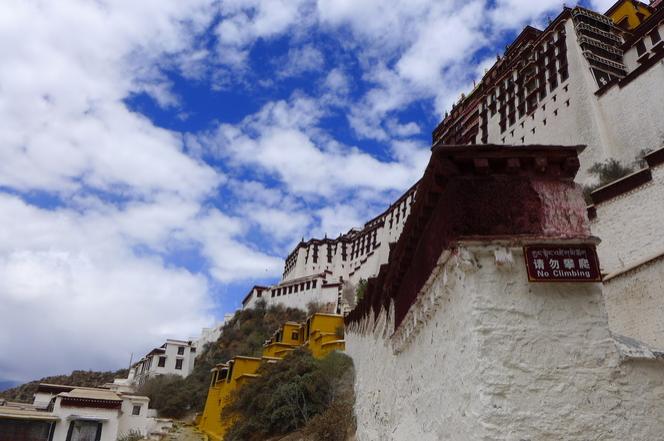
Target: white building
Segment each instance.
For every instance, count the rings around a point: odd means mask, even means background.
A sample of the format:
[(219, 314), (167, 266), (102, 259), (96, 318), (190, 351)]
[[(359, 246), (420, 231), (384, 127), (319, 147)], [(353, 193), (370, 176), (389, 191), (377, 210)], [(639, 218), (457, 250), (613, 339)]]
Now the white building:
[(664, 21), (664, 7), (660, 4), (657, 8), (628, 0), (620, 0), (616, 6), (626, 3), (625, 10), (640, 6), (647, 15), (636, 28), (626, 31), (615, 24), (610, 17), (581, 7), (565, 8), (543, 31), (527, 26), (468, 95), (464, 96), (433, 132), (433, 144), (495, 144), (516, 145), (529, 144), (588, 145), (580, 155), (581, 168), (577, 180), (588, 184), (592, 179), (587, 171), (593, 164), (613, 158), (626, 165), (631, 165), (643, 150), (660, 148), (664, 140), (662, 117), (664, 110), (664, 89), (661, 85), (664, 78)]
[(222, 321), (218, 323), (212, 328), (203, 328), (199, 337), (195, 339), (191, 339), (194, 341), (194, 346), (196, 349), (196, 358), (204, 351), (206, 345), (212, 343), (216, 342), (219, 338), (222, 332), (223, 327), (227, 322), (233, 318), (234, 313), (225, 313)]
[(0, 406), (0, 440), (7, 441), (29, 440), (34, 441), (116, 441), (118, 437), (129, 434), (140, 434), (146, 437), (160, 434), (170, 423), (154, 418), (154, 412), (149, 407), (149, 397), (114, 392), (107, 389), (48, 384), (40, 384), (34, 398), (33, 406), (27, 405)]
[(330, 312), (341, 312), (342, 291), (346, 285), (356, 286), (361, 279), (365, 280), (378, 274), (381, 265), (388, 261), (390, 244), (396, 242), (402, 230), (415, 198), (417, 183), (405, 193), (386, 210), (360, 228), (353, 229), (336, 238), (312, 239), (300, 242), (286, 259), (282, 279), (278, 284), (271, 286), (254, 286), (241, 303), (244, 309), (253, 307), (258, 300), (263, 299), (268, 304), (281, 304), (306, 310), (308, 304), (312, 302), (321, 304)]
[(133, 377), (133, 382), (140, 385), (144, 383), (150, 376), (171, 374), (186, 377), (191, 373), (194, 367), (197, 349), (193, 342), (180, 340), (168, 339), (164, 344), (159, 347), (152, 350), (147, 354), (133, 366), (129, 375)]

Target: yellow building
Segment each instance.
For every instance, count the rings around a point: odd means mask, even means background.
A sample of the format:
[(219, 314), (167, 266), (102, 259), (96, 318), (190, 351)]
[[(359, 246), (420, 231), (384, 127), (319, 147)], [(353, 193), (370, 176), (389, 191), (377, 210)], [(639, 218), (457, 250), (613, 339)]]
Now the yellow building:
[(199, 428), (208, 435), (211, 441), (221, 441), (229, 427), (234, 423), (236, 416), (222, 413), (224, 407), (231, 398), (233, 391), (248, 381), (257, 377), (257, 372), (262, 362), (276, 362), (283, 358), (297, 347), (303, 346), (310, 350), (314, 358), (321, 358), (335, 350), (344, 350), (343, 329), (344, 323), (342, 315), (317, 313), (309, 317), (305, 323), (287, 322), (281, 326), (264, 346), (262, 358), (237, 356), (224, 364), (220, 364), (211, 370), (211, 381), (203, 413), (199, 421)]
[(605, 15), (611, 18), (615, 25), (625, 30), (631, 31), (636, 28), (652, 14), (652, 8), (646, 4), (636, 0), (619, 0), (603, 15)]
[(282, 358), (304, 342), (304, 338), (302, 330), (303, 326), (301, 324), (294, 322), (286, 322), (274, 335), (266, 344), (263, 351), (263, 356), (270, 357)]
[(220, 364), (211, 370), (212, 376), (204, 410), (199, 423), (199, 428), (208, 435), (211, 441), (222, 441), (226, 431), (233, 423), (235, 419), (234, 415), (222, 415), (223, 407), (228, 403), (234, 390), (248, 380), (257, 376), (256, 372), (260, 366), (262, 359), (253, 357), (237, 356), (225, 364)]
[(308, 318), (304, 326), (304, 344), (311, 352), (315, 358), (321, 358), (335, 350), (343, 351), (345, 348), (344, 334), (343, 336), (344, 324), (342, 315), (320, 313), (316, 313)]

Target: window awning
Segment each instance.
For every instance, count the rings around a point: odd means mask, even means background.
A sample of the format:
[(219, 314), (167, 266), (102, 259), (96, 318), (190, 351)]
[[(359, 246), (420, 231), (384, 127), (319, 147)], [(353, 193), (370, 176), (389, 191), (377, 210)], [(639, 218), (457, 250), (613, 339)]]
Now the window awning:
[(65, 418), (69, 421), (84, 421), (105, 422), (109, 421), (109, 418), (100, 416), (90, 415), (70, 415)]

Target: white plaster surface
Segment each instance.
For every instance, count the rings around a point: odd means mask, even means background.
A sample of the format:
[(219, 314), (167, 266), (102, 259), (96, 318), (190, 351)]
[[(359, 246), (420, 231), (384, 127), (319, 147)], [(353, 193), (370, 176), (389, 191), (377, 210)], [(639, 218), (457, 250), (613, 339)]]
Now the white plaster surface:
[(664, 351), (664, 258), (659, 258), (604, 282), (604, 293), (611, 331), (617, 334), (635, 339), (645, 343), (657, 350)]
[(660, 166), (651, 169), (652, 175), (652, 181), (629, 192), (604, 202), (596, 206), (597, 217), (591, 221), (591, 232), (602, 240), (598, 248), (598, 253), (603, 271), (607, 273), (612, 273), (626, 268), (640, 261), (664, 253), (664, 234), (662, 234), (662, 220), (664, 216), (664, 167)]
[(520, 248), (511, 248), (513, 265), (496, 247), (476, 247), (463, 249), (442, 259), (426, 287), (400, 327), (407, 330), (389, 337), (392, 325), (384, 312), (374, 333), (369, 323), (346, 329), (346, 348), (356, 367), (356, 412), (358, 420), (358, 440), (655, 440), (664, 432), (664, 370), (660, 362), (649, 360), (622, 362), (608, 328), (600, 284), (528, 284)]
[[(581, 165), (576, 181), (586, 184), (592, 183), (597, 179), (588, 172), (588, 168), (599, 162), (615, 159), (626, 165), (632, 165), (642, 150), (658, 148), (664, 144), (664, 124), (662, 120), (664, 109), (664, 61), (659, 62), (624, 87), (614, 86), (599, 97), (595, 95), (598, 86), (593, 77), (588, 63), (582, 54), (572, 20), (567, 20), (565, 24), (569, 78), (565, 81), (559, 81), (557, 88), (551, 91), (547, 83), (547, 96), (539, 102), (536, 111), (530, 115), (525, 115), (501, 133), (498, 112), (487, 118), (488, 143), (513, 144), (588, 145), (579, 157)], [(624, 58), (629, 72), (637, 68), (635, 48), (626, 51)], [(645, 37), (647, 51), (652, 49), (651, 38)], [(664, 36), (664, 24), (659, 26), (660, 34)], [(479, 133), (475, 142), (481, 142)]]

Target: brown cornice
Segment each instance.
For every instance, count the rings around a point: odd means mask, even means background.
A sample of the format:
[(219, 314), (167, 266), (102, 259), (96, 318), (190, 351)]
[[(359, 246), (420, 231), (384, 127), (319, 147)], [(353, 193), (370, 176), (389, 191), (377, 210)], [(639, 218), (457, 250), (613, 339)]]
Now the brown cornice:
[(661, 165), (664, 161), (664, 148), (661, 148), (652, 152), (651, 152), (644, 156), (644, 158), (647, 163), (649, 167), (655, 167)]
[(649, 168), (645, 168), (626, 176), (611, 183), (595, 190), (591, 193), (591, 197), (595, 205), (600, 204), (628, 192), (652, 180), (652, 175)]

